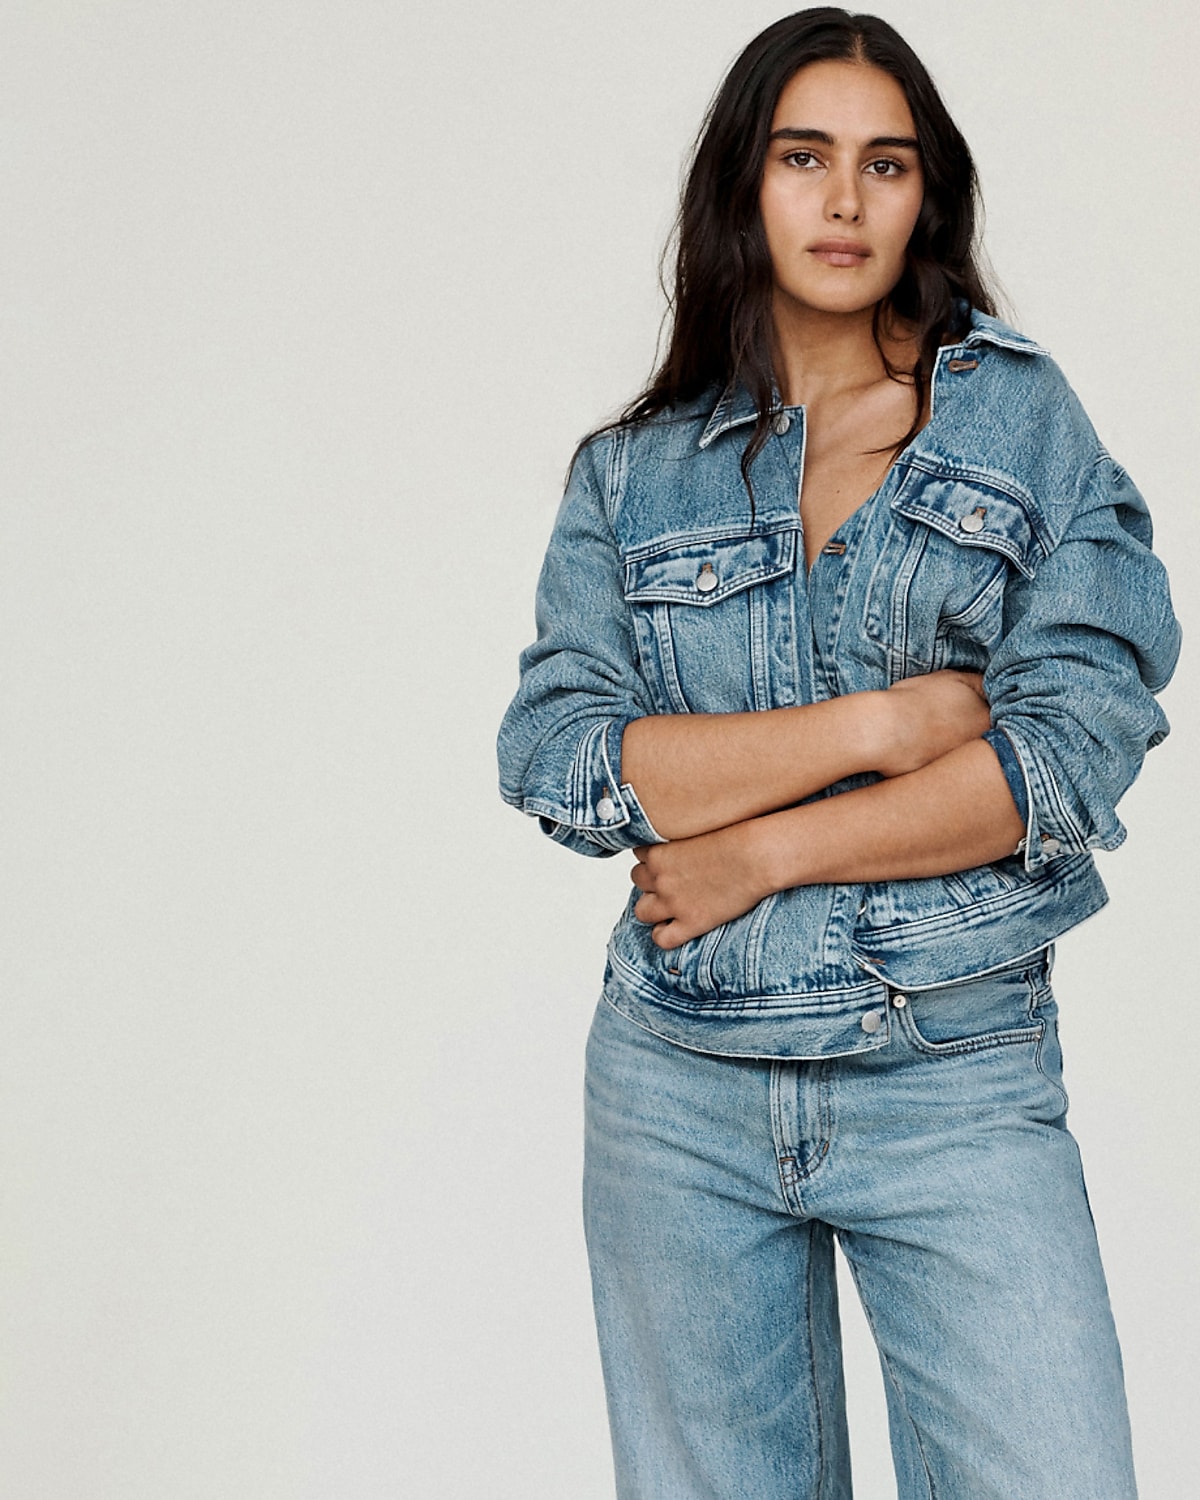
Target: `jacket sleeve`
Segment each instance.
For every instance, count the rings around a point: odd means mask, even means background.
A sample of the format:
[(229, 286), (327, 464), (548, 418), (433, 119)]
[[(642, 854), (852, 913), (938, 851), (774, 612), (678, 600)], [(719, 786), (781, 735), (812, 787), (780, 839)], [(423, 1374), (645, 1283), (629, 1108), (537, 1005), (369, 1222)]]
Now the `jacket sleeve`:
[(501, 795), (506, 802), (539, 819), (543, 832), (578, 852), (598, 857), (662, 840), (643, 813), (632, 787), (621, 780), (622, 731), (632, 719), (654, 713), (637, 666), (632, 627), (622, 585), (622, 570), (606, 506), (618, 439), (611, 433), (592, 440), (576, 457), (542, 568), (536, 596), (537, 640), (520, 655), (520, 686), (502, 722), (498, 744)]
[(988, 666), (983, 685), (992, 710), (993, 742), (1002, 733), (1013, 753), (1000, 758), (1011, 778), (1017, 766), (1023, 784), (1013, 788), (1027, 824), (1023, 846), (1026, 868), (1034, 871), (1055, 857), (1094, 848), (1115, 849), (1126, 837), (1115, 806), (1137, 775), (1147, 750), (1165, 737), (1170, 726), (1154, 696), (1171, 678), (1180, 649), (1180, 629), (1173, 613), (1165, 569), (1151, 551), (1151, 523), (1144, 501), (1126, 473), (1104, 453), (1089, 471), (1078, 504), (1058, 541), (1031, 578), (1017, 577), (1006, 593), (1003, 637)]

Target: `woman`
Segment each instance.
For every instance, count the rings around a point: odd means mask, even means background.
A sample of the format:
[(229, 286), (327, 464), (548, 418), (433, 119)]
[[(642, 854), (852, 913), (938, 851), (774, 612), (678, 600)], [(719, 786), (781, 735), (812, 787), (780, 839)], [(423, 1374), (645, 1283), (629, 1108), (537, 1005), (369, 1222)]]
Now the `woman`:
[(900, 1500), (1120, 1500), (1136, 1494), (1119, 1351), (1066, 1101), (1049, 976), (1053, 941), (1106, 900), (1089, 851), (1122, 841), (1114, 806), (1168, 726), (1153, 697), (1173, 671), (1179, 637), (1142, 497), (1100, 444), (1063, 376), (1041, 348), (999, 321), (974, 255), (974, 166), (924, 67), (883, 21), (823, 7), (781, 20), (748, 45), (712, 105), (683, 196), (671, 347), (647, 391), (578, 451), (538, 588), (538, 629), (500, 740), (502, 793), (561, 842), (588, 855), (633, 849), (635, 892), (616, 930), (588, 1050), (585, 1217), (620, 1496), (838, 1500), (851, 1494), (832, 1236), (849, 1262), (881, 1355)]

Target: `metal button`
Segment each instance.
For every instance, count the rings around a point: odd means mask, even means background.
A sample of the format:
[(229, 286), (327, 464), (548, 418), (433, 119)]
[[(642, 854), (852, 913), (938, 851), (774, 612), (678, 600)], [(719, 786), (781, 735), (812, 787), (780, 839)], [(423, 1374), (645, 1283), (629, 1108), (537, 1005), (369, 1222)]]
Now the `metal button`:
[(614, 800), (607, 795), (600, 798), (596, 805), (596, 814), (601, 821), (609, 821), (616, 815), (616, 806)]
[(981, 507), (960, 519), (959, 524), (960, 529), (969, 534), (976, 534), (984, 529), (986, 510)]
[(781, 436), (785, 434), (789, 431), (791, 423), (790, 415), (786, 411), (782, 411), (775, 415), (773, 425), (775, 433)]
[(710, 593), (718, 587), (718, 579), (714, 572), (711, 564), (705, 564), (697, 578), (695, 586), (697, 590), (703, 593)]
[(1047, 836), (1041, 840), (1041, 847), (1043, 852), (1048, 856), (1052, 857), (1058, 854), (1061, 850), (1061, 842), (1057, 839), (1051, 836)]
[(907, 1004), (907, 997), (902, 994), (895, 994), (892, 998), (892, 1006), (897, 1009), (903, 1009)]
[(860, 1023), (862, 1030), (870, 1035), (879, 1030), (883, 1022), (883, 1011), (875, 1010), (865, 1013), (862, 1017)]

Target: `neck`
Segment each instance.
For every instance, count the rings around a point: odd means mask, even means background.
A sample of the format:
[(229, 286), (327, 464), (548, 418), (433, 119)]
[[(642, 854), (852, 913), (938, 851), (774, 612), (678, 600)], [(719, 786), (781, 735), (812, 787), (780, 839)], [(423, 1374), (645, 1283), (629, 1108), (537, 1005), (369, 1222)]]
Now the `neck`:
[[(851, 313), (823, 312), (777, 297), (773, 311), (774, 357), (777, 379), (786, 405), (807, 405), (887, 378), (887, 368), (872, 331), (874, 307)], [(917, 354), (911, 337), (897, 336), (884, 318), (879, 337), (890, 361), (904, 370), (913, 367)]]

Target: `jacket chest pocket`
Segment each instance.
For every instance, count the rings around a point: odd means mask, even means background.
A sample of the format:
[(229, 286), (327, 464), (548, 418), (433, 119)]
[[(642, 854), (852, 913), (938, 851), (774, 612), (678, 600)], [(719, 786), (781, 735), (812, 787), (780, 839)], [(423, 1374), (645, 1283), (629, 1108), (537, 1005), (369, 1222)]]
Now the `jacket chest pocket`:
[(625, 557), (625, 597), (630, 609), (642, 673), (661, 712), (733, 712), (780, 706), (795, 701), (795, 642), (791, 594), (797, 555), (797, 527), (758, 534), (715, 535), (697, 533), (637, 549)]
[(889, 683), (945, 667), (983, 671), (1003, 634), (1005, 590), (1014, 573), (1032, 577), (1040, 550), (1025, 507), (1011, 495), (973, 482), (934, 478), (916, 472), (892, 503), (890, 524), (870, 577), (866, 602), (865, 633), (887, 653)]

